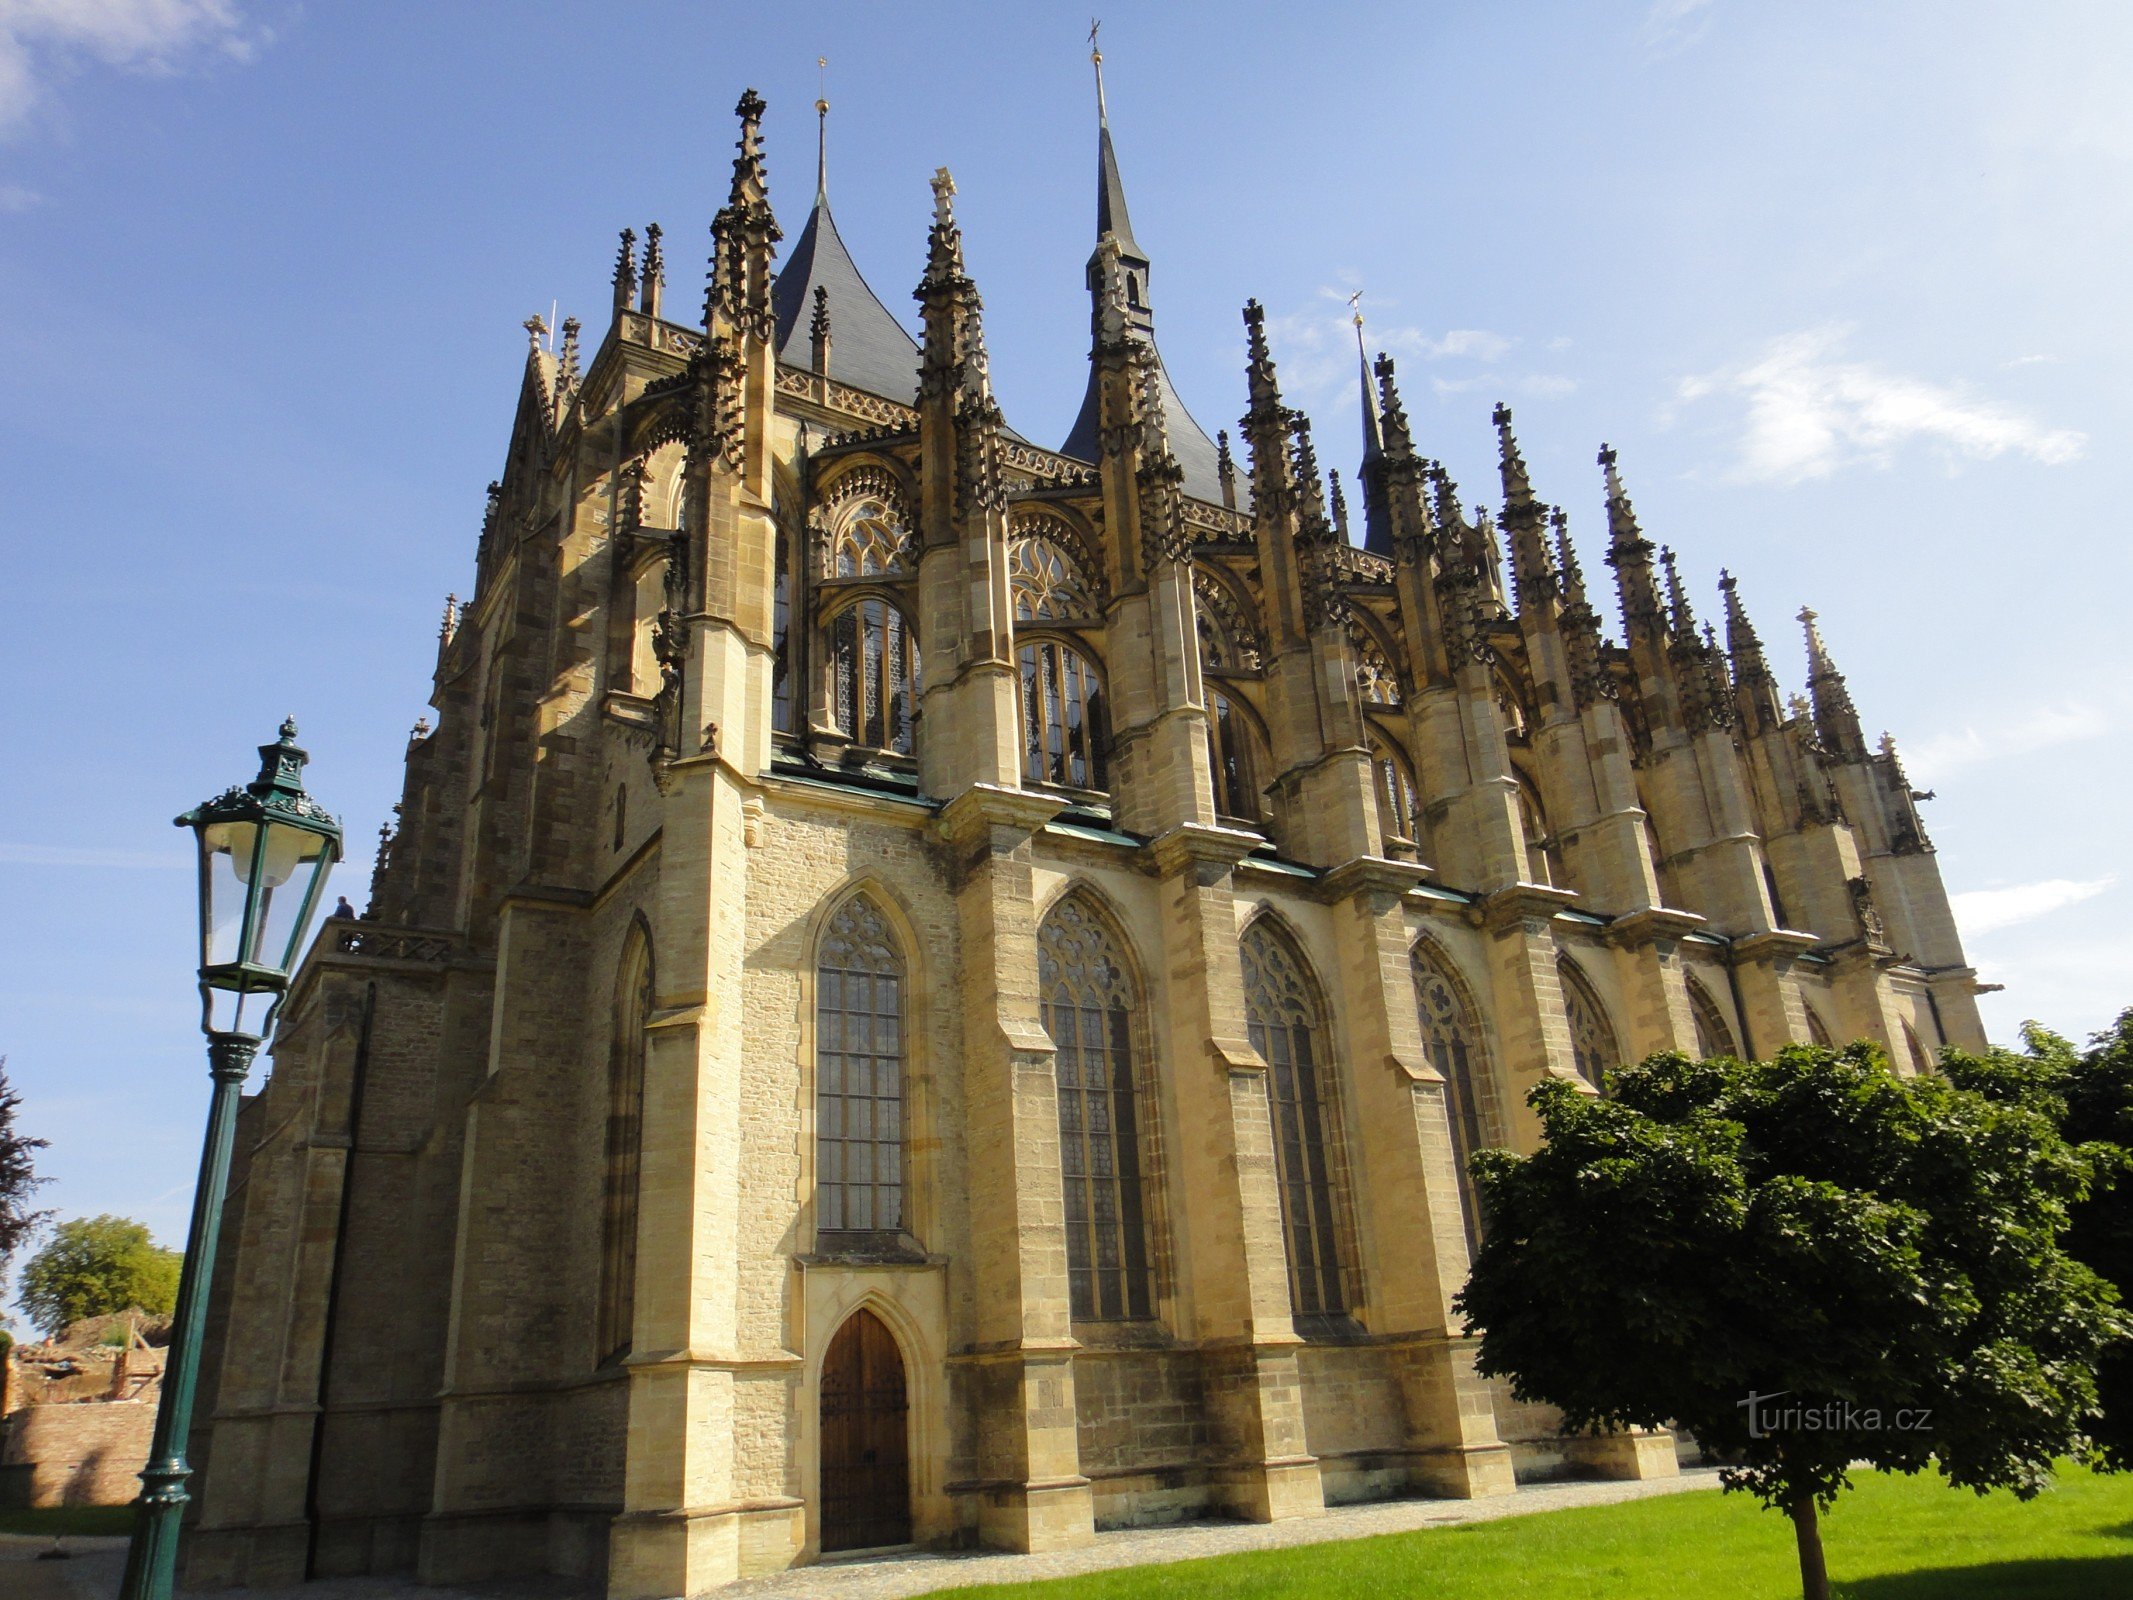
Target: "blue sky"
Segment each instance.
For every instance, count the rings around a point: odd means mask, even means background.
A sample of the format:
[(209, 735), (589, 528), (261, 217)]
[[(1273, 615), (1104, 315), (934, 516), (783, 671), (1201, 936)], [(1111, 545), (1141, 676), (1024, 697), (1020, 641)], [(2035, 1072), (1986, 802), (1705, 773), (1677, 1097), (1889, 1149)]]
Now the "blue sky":
[[(407, 730), (424, 708), (442, 597), (468, 588), (483, 485), (500, 467), (530, 312), (578, 313), (598, 338), (617, 229), (664, 223), (674, 306), (692, 306), (744, 85), (766, 95), (774, 205), (796, 235), (811, 189), (816, 55), (830, 57), (830, 188), (843, 235), (884, 301), (904, 315), (923, 261), (931, 170), (951, 166), (1002, 400), (1015, 427), (1044, 443), (1064, 436), (1084, 387), (1095, 140), (1082, 7), (311, 4), (258, 0), (35, 0), (0, 7), (0, 507), (12, 602), (0, 750), (0, 1041), (62, 1215), (118, 1210), (179, 1238), (207, 1088), (188, 969), (192, 886), (172, 815), (251, 770), (254, 747), (293, 712), (313, 753), (313, 791), (344, 814), (357, 855), (339, 885), (360, 901)], [(2133, 845), (2124, 826), (2133, 653), (2127, 641), (2133, 10), (2108, 3), (1337, 4), (1136, 7), (1104, 28), (1110, 108), (1170, 371), (1210, 432), (1243, 410), (1241, 302), (1263, 300), (1288, 396), (1311, 410), (1328, 464), (1352, 466), (1358, 423), (1344, 297), (1361, 287), (1374, 347), (1396, 352), (1418, 438), (1480, 502), (1496, 498), (1490, 405), (1509, 400), (1541, 494), (1565, 504), (1595, 570), (1602, 524), (1596, 447), (1613, 441), (1646, 529), (1676, 547), (1701, 607), (1728, 565), (1794, 687), (1805, 673), (1794, 613), (1812, 603), (1871, 729), (1895, 732), (1941, 850), (1999, 1037), (2028, 1015), (2081, 1035), (2133, 1002)]]

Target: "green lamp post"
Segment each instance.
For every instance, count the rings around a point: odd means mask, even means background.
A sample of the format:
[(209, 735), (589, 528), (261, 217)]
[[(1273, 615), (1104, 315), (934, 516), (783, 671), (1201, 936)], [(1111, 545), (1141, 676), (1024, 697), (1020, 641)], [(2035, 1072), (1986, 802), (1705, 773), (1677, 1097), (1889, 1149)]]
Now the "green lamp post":
[(174, 820), (195, 832), (199, 859), (200, 988), (212, 1086), (210, 1109), (160, 1401), (120, 1600), (168, 1600), (174, 1585), (177, 1546), (191, 1472), (185, 1454), (198, 1375), (200, 1347), (242, 1086), (258, 1049), (273, 1024), (329, 874), (342, 852), (341, 827), (301, 787), (307, 753), (295, 745), (296, 726), (285, 720), (277, 743), (261, 746), (261, 775)]

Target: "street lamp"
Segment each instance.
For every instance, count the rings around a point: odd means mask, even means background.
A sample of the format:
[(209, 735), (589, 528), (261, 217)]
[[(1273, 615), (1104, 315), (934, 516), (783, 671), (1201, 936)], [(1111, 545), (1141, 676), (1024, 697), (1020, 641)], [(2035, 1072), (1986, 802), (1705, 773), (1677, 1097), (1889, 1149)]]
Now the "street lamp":
[(341, 826), (305, 793), (301, 781), (307, 753), (295, 745), (296, 724), (285, 720), (277, 743), (260, 747), (262, 769), (256, 781), (210, 800), (175, 820), (195, 833), (199, 857), (200, 989), (212, 1084), (210, 1110), (160, 1400), (121, 1596), (123, 1600), (167, 1600), (173, 1590), (178, 1540), (191, 1470), (185, 1458), (206, 1308), (242, 1085), (287, 993), (289, 976), (341, 848)]

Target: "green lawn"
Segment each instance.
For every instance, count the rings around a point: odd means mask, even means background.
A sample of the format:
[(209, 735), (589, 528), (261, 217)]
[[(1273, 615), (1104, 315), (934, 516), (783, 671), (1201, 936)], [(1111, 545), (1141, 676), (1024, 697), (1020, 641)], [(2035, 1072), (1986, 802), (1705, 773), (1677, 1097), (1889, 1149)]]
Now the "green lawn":
[(134, 1512), (131, 1506), (118, 1507), (79, 1507), (36, 1509), (0, 1509), (0, 1533), (45, 1536), (65, 1535), (90, 1536), (129, 1535), (133, 1529)]
[[(1264, 1597), (1321, 1597), (1325, 1600), (1517, 1600), (1790, 1600), (1800, 1594), (1791, 1524), (1744, 1495), (1697, 1492), (1613, 1506), (1570, 1510), (1458, 1527), (1111, 1572), (1037, 1584), (961, 1588), (939, 1596), (1009, 1600), (1259, 1600)], [(1864, 1473), (1823, 1524), (1834, 1591), (1845, 1600), (2090, 1600), (2133, 1595), (2133, 1474), (2111, 1478), (2068, 1466), (2053, 1491), (2026, 1504), (2002, 1492), (1981, 1499), (1930, 1476), (1907, 1478)]]

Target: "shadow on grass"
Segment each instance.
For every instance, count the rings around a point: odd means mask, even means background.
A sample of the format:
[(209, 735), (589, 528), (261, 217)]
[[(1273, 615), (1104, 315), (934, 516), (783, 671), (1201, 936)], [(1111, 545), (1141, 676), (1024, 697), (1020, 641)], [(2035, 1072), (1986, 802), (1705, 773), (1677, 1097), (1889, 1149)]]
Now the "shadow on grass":
[(2096, 1600), (2105, 1596), (2133, 1595), (2133, 1554), (2006, 1562), (1922, 1570), (1863, 1579), (1834, 1586), (1843, 1600)]

